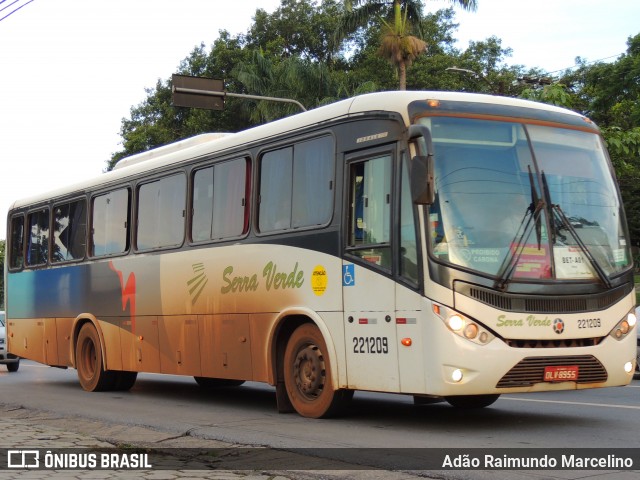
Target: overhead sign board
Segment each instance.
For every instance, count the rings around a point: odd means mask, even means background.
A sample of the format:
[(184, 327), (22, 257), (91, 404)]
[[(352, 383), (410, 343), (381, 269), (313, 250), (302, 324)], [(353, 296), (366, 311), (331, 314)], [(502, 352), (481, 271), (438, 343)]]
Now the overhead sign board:
[(173, 93), (172, 98), (174, 106), (191, 107), (214, 110), (224, 110), (224, 80), (172, 74)]

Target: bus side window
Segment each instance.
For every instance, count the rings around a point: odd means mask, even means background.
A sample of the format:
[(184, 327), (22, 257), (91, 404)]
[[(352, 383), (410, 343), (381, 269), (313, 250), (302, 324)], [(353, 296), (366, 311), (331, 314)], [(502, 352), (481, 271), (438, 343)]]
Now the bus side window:
[(400, 210), (400, 260), (399, 271), (401, 276), (410, 281), (417, 284), (419, 282), (417, 248), (416, 229), (414, 213), (414, 206), (410, 187), (409, 168), (409, 162), (405, 153), (403, 154), (401, 165), (401, 187)]
[(388, 269), (391, 269), (391, 251), (390, 247), (391, 231), (391, 172), (392, 156), (385, 154), (365, 161), (352, 164), (350, 170), (350, 207), (348, 251), (362, 259)]
[(262, 156), (260, 165), (259, 230), (265, 232), (320, 226), (326, 224), (331, 220), (334, 204), (334, 192), (335, 158), (333, 137), (325, 136), (296, 143), (292, 146), (268, 152)]
[(55, 206), (53, 220), (53, 230), (52, 262), (58, 262), (81, 259), (84, 257), (86, 248), (85, 238), (86, 236), (86, 204), (85, 199), (73, 202)]
[(260, 174), (259, 221), (259, 230), (262, 232), (277, 231), (291, 228), (292, 193), (293, 157), (293, 147), (288, 147), (283, 149), (267, 152), (262, 156)]
[(184, 239), (185, 206), (186, 190), (186, 180), (184, 175), (180, 173), (167, 176), (154, 181), (142, 184), (138, 189), (137, 227), (136, 246), (138, 250), (180, 246)]
[(248, 204), (247, 200), (249, 184), (250, 165), (248, 159), (241, 158), (223, 162), (196, 171), (193, 176), (191, 237), (194, 242), (238, 237), (246, 233), (248, 226)]
[(11, 238), (9, 267), (12, 269), (21, 269), (24, 265), (24, 216), (17, 216), (11, 219)]
[(47, 208), (33, 212), (28, 215), (28, 223), (29, 233), (27, 251), (27, 266), (34, 266), (46, 264), (48, 259), (49, 243), (49, 209)]
[(92, 225), (91, 233), (92, 256), (101, 256), (126, 252), (129, 248), (128, 238), (130, 193), (128, 188), (125, 188), (94, 197), (92, 204)]

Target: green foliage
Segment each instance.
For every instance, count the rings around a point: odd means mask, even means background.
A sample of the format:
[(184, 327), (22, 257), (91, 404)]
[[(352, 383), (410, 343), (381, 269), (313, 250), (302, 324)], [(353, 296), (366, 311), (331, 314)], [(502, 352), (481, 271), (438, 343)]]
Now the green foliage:
[(333, 34), (336, 30), (342, 13), (342, 7), (334, 0), (322, 0), (321, 2), (290, 0), (281, 0), (281, 6), (271, 15), (261, 9), (257, 10), (254, 19), (254, 24), (250, 27), (246, 37), (246, 48), (252, 51), (259, 50), (266, 56), (297, 57), (317, 62), (331, 63), (339, 53), (339, 46), (333, 40)]
[(555, 83), (550, 85), (546, 85), (542, 88), (528, 88), (522, 91), (520, 95), (523, 98), (549, 104), (571, 109), (573, 106), (573, 98), (571, 94), (567, 89), (565, 85), (559, 83)]

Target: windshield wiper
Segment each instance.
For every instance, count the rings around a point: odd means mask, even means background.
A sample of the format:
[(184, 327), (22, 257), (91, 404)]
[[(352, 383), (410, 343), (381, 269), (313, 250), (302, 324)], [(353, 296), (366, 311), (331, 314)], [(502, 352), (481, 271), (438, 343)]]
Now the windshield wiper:
[[(509, 246), (510, 251), (505, 257), (498, 271), (496, 279), (494, 283), (494, 288), (504, 291), (513, 274), (525, 248), (525, 241), (531, 233), (532, 220), (535, 225), (536, 237), (539, 250), (541, 246), (541, 213), (545, 208), (545, 202), (539, 198), (535, 185), (530, 165), (528, 165), (531, 194), (531, 203), (527, 208), (519, 227)], [(510, 250), (513, 245), (517, 246), (514, 250)]]
[(549, 199), (548, 207), (551, 213), (550, 224), (553, 231), (552, 235), (554, 248), (555, 248), (556, 229), (554, 224), (556, 215), (560, 222), (560, 224), (570, 233), (579, 247), (590, 263), (600, 279), (608, 289), (612, 287), (612, 285), (608, 276), (600, 264), (592, 254), (588, 248), (584, 243), (567, 217), (559, 205), (550, 202), (550, 196), (544, 170), (541, 172), (543, 187), (545, 191), (545, 197)]

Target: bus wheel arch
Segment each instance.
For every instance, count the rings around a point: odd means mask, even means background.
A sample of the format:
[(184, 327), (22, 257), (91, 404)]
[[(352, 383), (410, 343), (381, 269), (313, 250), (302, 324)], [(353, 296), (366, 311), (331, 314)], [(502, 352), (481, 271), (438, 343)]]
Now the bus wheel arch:
[(310, 318), (302, 315), (294, 315), (278, 325), (275, 341), (275, 372), (278, 407), (280, 412), (295, 411), (304, 417), (317, 418), (328, 417), (339, 413), (352, 397), (354, 391), (337, 388), (337, 366), (331, 351), (331, 344), (327, 343), (325, 335), (317, 323)]
[(270, 354), (270, 367), (273, 383), (276, 387), (277, 408), (279, 413), (291, 413), (295, 411), (287, 393), (284, 378), (284, 356), (287, 344), (296, 328), (305, 323), (314, 323), (309, 317), (302, 315), (288, 315), (282, 317), (278, 322), (273, 333), (270, 337), (271, 343), (269, 350)]

